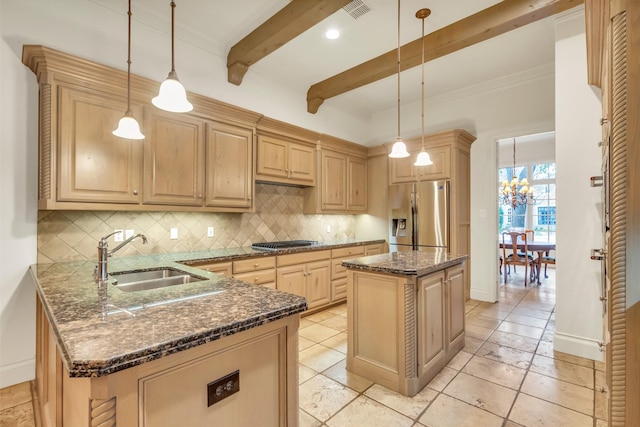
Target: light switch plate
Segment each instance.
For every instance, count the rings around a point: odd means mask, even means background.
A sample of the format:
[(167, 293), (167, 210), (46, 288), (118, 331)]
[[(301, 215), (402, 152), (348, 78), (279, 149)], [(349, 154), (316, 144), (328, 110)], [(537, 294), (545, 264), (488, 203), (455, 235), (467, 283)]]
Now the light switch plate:
[(214, 228), (213, 226), (209, 226), (207, 230), (207, 237), (214, 237)]
[(125, 236), (124, 234), (125, 239), (127, 239), (133, 236), (135, 233), (133, 229), (126, 229), (125, 232)]
[(174, 240), (178, 239), (178, 228), (171, 228), (170, 231), (170, 239)]
[(116, 229), (113, 231), (117, 234), (114, 235), (114, 242), (122, 242), (124, 239), (124, 234), (122, 229)]

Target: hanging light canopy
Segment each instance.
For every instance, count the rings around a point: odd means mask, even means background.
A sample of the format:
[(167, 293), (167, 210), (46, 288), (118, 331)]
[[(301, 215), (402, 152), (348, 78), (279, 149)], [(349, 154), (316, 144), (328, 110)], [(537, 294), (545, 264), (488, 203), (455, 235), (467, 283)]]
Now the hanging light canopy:
[(127, 109), (124, 115), (120, 120), (117, 128), (112, 133), (116, 136), (127, 139), (144, 139), (144, 135), (140, 131), (139, 125), (133, 116), (130, 105), (130, 88), (131, 48), (131, 0), (129, 0), (128, 5), (128, 57), (127, 62), (128, 66), (127, 75)]
[(398, 34), (397, 63), (398, 67), (397, 84), (397, 127), (398, 125), (397, 134), (397, 138), (395, 142), (392, 147), (392, 151), (389, 155), (389, 157), (394, 158), (402, 158), (409, 157), (410, 155), (407, 150), (406, 145), (402, 139), (400, 135), (400, 73), (401, 69), (400, 54), (400, 0), (398, 0)]
[(175, 72), (174, 49), (174, 25), (175, 2), (171, 1), (170, 5), (171, 7), (171, 69), (166, 80), (161, 84), (158, 95), (152, 99), (152, 103), (159, 108), (171, 112), (187, 112), (193, 110), (193, 105), (187, 99), (185, 89), (178, 79), (177, 73)]
[(425, 133), (424, 120), (424, 54), (424, 19), (428, 17), (431, 13), (430, 9), (424, 8), (417, 11), (415, 16), (422, 21), (422, 58), (421, 62), (422, 70), (421, 93), (422, 105), (422, 113), (421, 117), (422, 119), (421, 150), (416, 159), (415, 166), (427, 166), (433, 164), (433, 162), (430, 157), (424, 146), (424, 137)]
[(513, 167), (512, 172), (513, 176), (511, 182), (504, 179), (500, 186), (501, 198), (503, 205), (511, 205), (514, 209), (519, 206), (524, 205), (532, 205), (536, 203), (535, 196), (535, 191), (533, 187), (529, 185), (527, 178), (525, 177), (519, 182), (515, 172), (516, 168), (516, 141), (513, 137)]

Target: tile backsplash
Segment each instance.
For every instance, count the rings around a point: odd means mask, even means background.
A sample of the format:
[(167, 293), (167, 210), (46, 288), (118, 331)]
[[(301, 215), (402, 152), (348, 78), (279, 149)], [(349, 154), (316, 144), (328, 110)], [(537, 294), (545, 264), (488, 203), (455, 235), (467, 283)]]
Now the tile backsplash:
[[(137, 239), (122, 249), (117, 256), (127, 256), (144, 254), (182, 252), (248, 246), (255, 242), (298, 239), (321, 240), (339, 240), (354, 237), (355, 219), (350, 215), (303, 215), (303, 188), (264, 184), (256, 184), (256, 212), (252, 213), (150, 212), (114, 211), (40, 211), (38, 219), (38, 263), (44, 263), (91, 259), (97, 258), (97, 240), (117, 229), (133, 229), (135, 233), (144, 233), (148, 239), (148, 245)], [(170, 228), (178, 228), (178, 240), (170, 239)], [(214, 226), (214, 237), (207, 237), (207, 229)], [(116, 244), (110, 238), (109, 244), (112, 249)]]

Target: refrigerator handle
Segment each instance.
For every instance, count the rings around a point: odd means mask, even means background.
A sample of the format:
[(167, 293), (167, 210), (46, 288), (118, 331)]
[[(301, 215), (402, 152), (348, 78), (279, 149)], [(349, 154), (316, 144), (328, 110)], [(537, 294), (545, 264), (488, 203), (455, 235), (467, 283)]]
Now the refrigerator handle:
[(411, 211), (412, 231), (411, 242), (413, 250), (418, 250), (419, 223), (418, 218), (418, 194), (415, 182), (412, 186), (412, 191), (410, 199), (411, 201)]

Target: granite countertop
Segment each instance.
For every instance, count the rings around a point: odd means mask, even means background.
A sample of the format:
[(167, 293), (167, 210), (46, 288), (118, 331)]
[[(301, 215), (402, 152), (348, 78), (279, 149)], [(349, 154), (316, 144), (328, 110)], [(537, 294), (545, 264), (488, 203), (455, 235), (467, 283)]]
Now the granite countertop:
[(108, 283), (100, 289), (92, 277), (96, 260), (31, 265), (30, 269), (36, 283), (37, 290), (57, 341), (62, 357), (71, 377), (94, 377), (106, 375), (147, 362), (292, 315), (305, 311), (308, 305), (303, 297), (221, 276), (187, 265), (193, 263), (218, 262), (384, 242), (384, 240), (345, 240), (337, 242), (324, 242), (310, 247), (271, 251), (254, 250), (249, 247), (154, 255), (109, 258), (108, 267), (109, 273), (165, 267), (174, 268), (199, 276), (205, 280), (186, 284), (136, 292), (125, 292)]
[(432, 252), (422, 251), (409, 251), (388, 253), (357, 258), (342, 261), (342, 265), (348, 268), (366, 271), (409, 276), (421, 276), (435, 272), (463, 262), (470, 257), (467, 255), (462, 255), (452, 254), (441, 250), (437, 250)]

